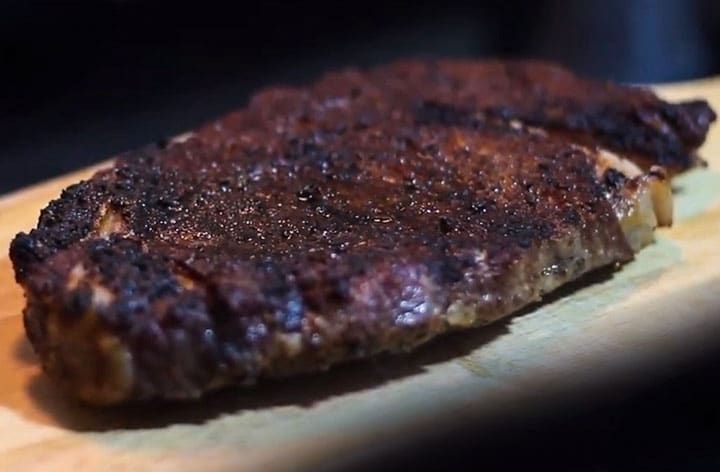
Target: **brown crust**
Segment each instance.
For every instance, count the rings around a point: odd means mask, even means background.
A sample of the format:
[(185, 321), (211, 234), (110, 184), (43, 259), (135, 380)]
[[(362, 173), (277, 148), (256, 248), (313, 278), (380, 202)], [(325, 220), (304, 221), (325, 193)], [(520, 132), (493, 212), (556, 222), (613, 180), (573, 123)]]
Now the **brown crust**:
[[(446, 330), (488, 323), (538, 299), (542, 293), (595, 268), (633, 257), (607, 194), (613, 191), (596, 173), (594, 152), (517, 123), (516, 118), (552, 129), (582, 121), (601, 143), (648, 153), (647, 143), (655, 139), (649, 159), (688, 165), (689, 150), (703, 141), (709, 107), (665, 104), (646, 91), (581, 81), (563, 70), (538, 63), (407, 62), (363, 72), (348, 71), (328, 76), (309, 89), (272, 89), (256, 95), (247, 108), (201, 128), (188, 139), (120, 156), (114, 168), (72, 187), (43, 211), (37, 229), (16, 237), (10, 251), (18, 279), (30, 300), (25, 314), (26, 330), (47, 371), (79, 397), (98, 404), (149, 398), (194, 398), (218, 386), (321, 368), (340, 361), (414, 346)], [(643, 121), (627, 132), (643, 134), (642, 140), (618, 135), (634, 106), (672, 117), (669, 137)], [(570, 103), (578, 112), (554, 115), (557, 103)], [(583, 110), (600, 121), (577, 119)]]

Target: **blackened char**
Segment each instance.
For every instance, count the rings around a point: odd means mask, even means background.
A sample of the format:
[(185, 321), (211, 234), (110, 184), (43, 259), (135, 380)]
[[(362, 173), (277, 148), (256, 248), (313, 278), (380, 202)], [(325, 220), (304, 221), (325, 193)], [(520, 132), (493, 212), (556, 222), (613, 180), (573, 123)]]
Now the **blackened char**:
[(623, 185), (619, 175), (601, 179), (596, 174), (594, 146), (598, 144), (682, 169), (688, 167), (714, 116), (705, 102), (670, 105), (644, 90), (579, 79), (563, 69), (538, 62), (401, 62), (367, 71), (351, 70), (330, 74), (308, 88), (272, 88), (255, 95), (246, 108), (206, 125), (187, 137), (120, 156), (112, 168), (70, 188), (43, 211), (36, 229), (16, 237), (9, 252), (28, 299), (25, 317), (26, 331), (47, 372), (74, 394), (89, 402), (108, 403), (155, 398), (194, 398), (224, 385), (320, 369), (338, 362), (390, 350), (408, 349), (447, 330), (480, 325), (507, 315), (541, 297), (543, 293), (598, 267), (631, 259), (633, 254), (606, 194)]

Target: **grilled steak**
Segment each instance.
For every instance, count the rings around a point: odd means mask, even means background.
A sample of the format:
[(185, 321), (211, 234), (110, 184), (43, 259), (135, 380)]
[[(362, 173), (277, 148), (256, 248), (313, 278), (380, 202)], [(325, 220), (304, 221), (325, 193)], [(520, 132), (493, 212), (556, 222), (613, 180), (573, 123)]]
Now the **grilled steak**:
[(119, 156), (113, 168), (71, 187), (43, 211), (36, 229), (16, 236), (10, 251), (17, 278), (27, 295), (26, 331), (48, 374), (76, 396), (90, 403), (105, 404), (154, 398), (191, 399), (225, 385), (322, 369), (345, 360), (408, 349), (449, 330), (483, 325), (510, 314), (566, 282), (596, 268), (631, 260), (634, 251), (651, 242), (656, 225), (670, 223), (672, 210), (663, 163), (678, 171), (689, 167), (714, 115), (705, 102), (667, 104), (645, 90), (583, 80), (558, 67), (534, 62), (445, 62), (402, 62), (368, 71), (349, 70), (327, 76), (309, 88), (274, 88), (255, 95), (248, 107), (207, 125), (185, 137)]

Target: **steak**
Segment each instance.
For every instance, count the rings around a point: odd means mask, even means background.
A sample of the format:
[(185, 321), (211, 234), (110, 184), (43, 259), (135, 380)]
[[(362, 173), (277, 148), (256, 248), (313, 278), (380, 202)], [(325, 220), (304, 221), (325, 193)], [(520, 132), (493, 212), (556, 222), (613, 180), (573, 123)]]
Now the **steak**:
[(247, 106), (182, 137), (118, 156), (113, 167), (71, 187), (42, 211), (37, 228), (15, 237), (9, 253), (28, 302), (23, 316), (27, 334), (47, 373), (69, 392), (88, 403), (107, 404), (153, 399), (193, 399), (222, 386), (325, 369), (332, 365), (385, 352), (409, 350), (442, 333), (488, 324), (540, 299), (546, 293), (595, 269), (632, 260), (633, 253), (652, 241), (655, 227), (672, 222), (671, 196), (664, 166), (674, 173), (696, 165), (695, 152), (715, 115), (705, 102), (667, 104), (646, 90), (582, 79), (559, 67), (533, 62), (407, 61), (363, 71), (352, 69), (327, 75), (310, 87), (271, 88), (255, 95)]

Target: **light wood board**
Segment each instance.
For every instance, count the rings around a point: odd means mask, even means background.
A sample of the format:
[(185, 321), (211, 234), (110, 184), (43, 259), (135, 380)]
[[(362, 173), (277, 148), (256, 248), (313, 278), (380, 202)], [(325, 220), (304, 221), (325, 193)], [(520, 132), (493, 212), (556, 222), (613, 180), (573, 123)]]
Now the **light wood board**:
[[(720, 125), (713, 130), (701, 153), (710, 163), (709, 169), (693, 171), (676, 179), (675, 227), (660, 231), (658, 242), (640, 253), (636, 260), (613, 275), (564, 293), (550, 301), (494, 326), (440, 340), (411, 355), (341, 366), (328, 373), (280, 383), (265, 384), (256, 389), (226, 391), (197, 404), (144, 406), (102, 410), (81, 406), (59, 394), (40, 372), (33, 354), (23, 334), (21, 315), (24, 296), (14, 280), (6, 248), (16, 232), (32, 228), (42, 207), (68, 185), (93, 173), (92, 168), (40, 184), (0, 198), (0, 357), (0, 470), (316, 470), (318, 466), (339, 467), (404, 441), (412, 442), (427, 432), (543, 407), (545, 399), (579, 389), (602, 392), (604, 387), (628, 380), (649, 377), (701, 352), (706, 345), (720, 343)], [(658, 87), (659, 92), (670, 100), (705, 97), (720, 111), (720, 78)]]

